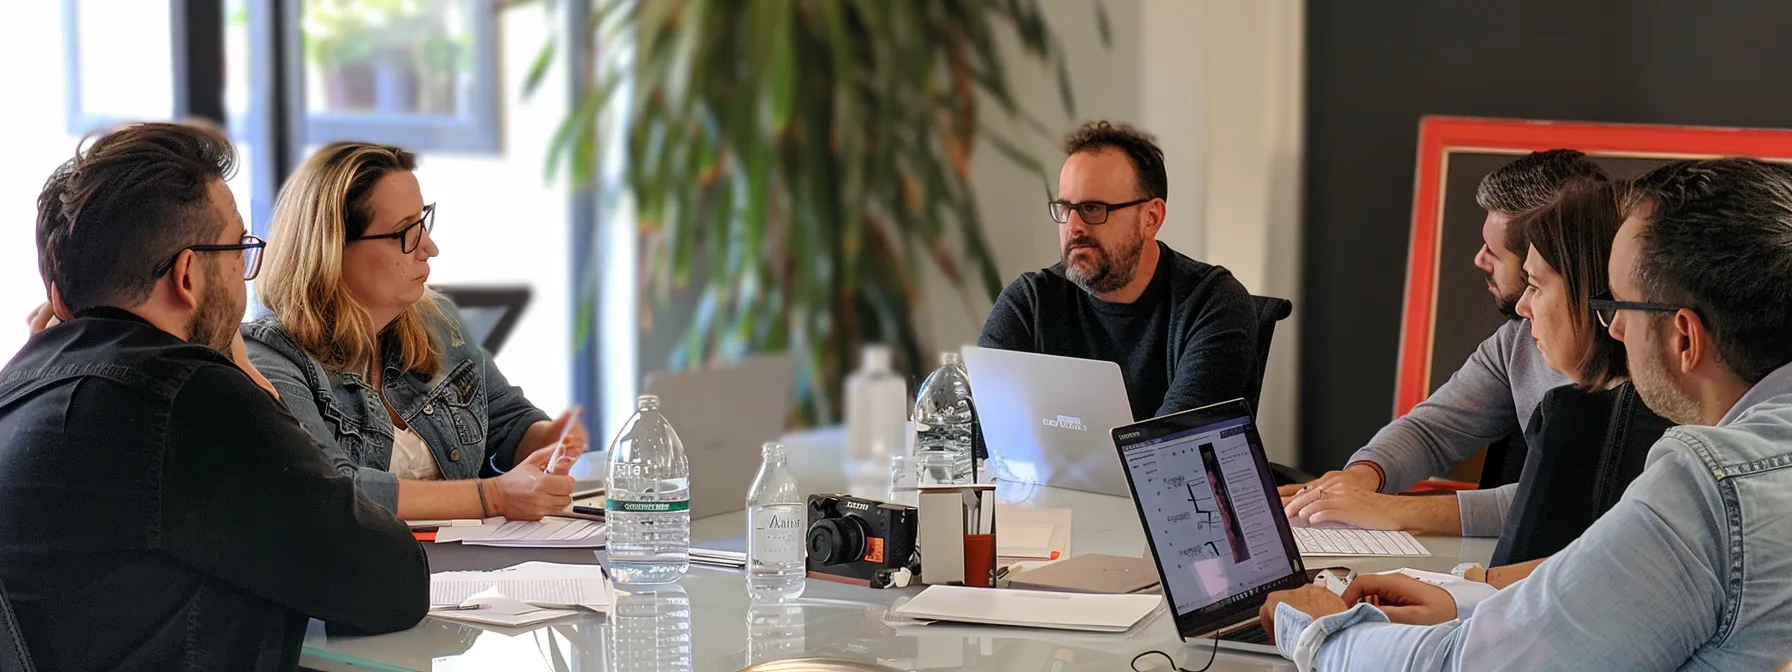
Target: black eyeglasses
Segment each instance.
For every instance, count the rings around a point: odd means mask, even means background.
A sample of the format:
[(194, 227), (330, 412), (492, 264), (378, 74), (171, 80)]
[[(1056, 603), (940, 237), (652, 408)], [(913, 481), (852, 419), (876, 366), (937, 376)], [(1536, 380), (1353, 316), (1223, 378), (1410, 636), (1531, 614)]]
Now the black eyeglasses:
[(1611, 299), (1611, 294), (1607, 292), (1590, 299), (1588, 303), (1602, 326), (1609, 328), (1616, 318), (1617, 312), (1621, 310), (1633, 310), (1650, 312), (1673, 313), (1682, 310), (1697, 310), (1690, 306), (1642, 302), (1619, 301)]
[(378, 235), (364, 235), (347, 242), (354, 242), (366, 240), (393, 239), (400, 241), (401, 253), (412, 253), (420, 244), (423, 232), (433, 232), (433, 221), (436, 205), (432, 203), (425, 206), (412, 223), (397, 232)]
[(1128, 202), (1111, 204), (1097, 201), (1074, 203), (1062, 200), (1048, 201), (1048, 208), (1051, 217), (1056, 223), (1067, 223), (1073, 208), (1085, 224), (1095, 225), (1105, 223), (1113, 210), (1136, 206), (1154, 200), (1148, 197)]
[(204, 244), (187, 246), (156, 268), (153, 277), (159, 278), (170, 271), (178, 260), (181, 253), (190, 250), (196, 253), (205, 252), (218, 252), (239, 251), (243, 253), (244, 272), (243, 280), (252, 280), (258, 275), (261, 258), (266, 242), (254, 235), (245, 235), (240, 243), (227, 245), (215, 244)]

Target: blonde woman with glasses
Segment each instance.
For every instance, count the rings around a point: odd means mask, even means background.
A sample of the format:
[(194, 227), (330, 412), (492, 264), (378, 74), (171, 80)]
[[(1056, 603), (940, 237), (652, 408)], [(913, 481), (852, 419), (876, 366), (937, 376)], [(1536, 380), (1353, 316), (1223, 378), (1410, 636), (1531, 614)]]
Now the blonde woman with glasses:
[[(285, 405), (317, 439), (340, 473), (351, 476), (368, 497), (408, 520), (501, 516), (528, 521), (558, 512), (569, 503), (574, 481), (563, 469), (585, 449), (586, 437), (575, 408), (553, 421), (509, 384), (480, 344), (467, 342), (455, 306), (427, 288), (431, 259), (440, 253), (431, 236), (436, 206), (425, 202), (415, 173), (415, 156), (401, 148), (343, 141), (320, 148), (290, 177), (276, 204), (266, 262), (256, 291), (270, 314), (243, 326), (250, 359), (273, 383)], [(562, 459), (550, 465), (557, 446)]]

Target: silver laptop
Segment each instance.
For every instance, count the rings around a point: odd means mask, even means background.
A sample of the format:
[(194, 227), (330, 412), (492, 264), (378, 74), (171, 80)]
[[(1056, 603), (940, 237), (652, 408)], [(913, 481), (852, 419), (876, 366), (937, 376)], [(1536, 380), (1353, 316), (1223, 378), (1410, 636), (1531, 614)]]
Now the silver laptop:
[(1112, 439), (1122, 461), (1178, 632), (1183, 639), (1217, 639), (1220, 647), (1238, 651), (1278, 654), (1257, 620), (1268, 593), (1312, 583), (1312, 575), (1304, 567), (1279, 499), (1249, 404), (1235, 400), (1112, 429)]
[(963, 348), (978, 419), (998, 479), (1121, 496), (1128, 495), (1127, 484), (1106, 434), (1111, 428), (1134, 421), (1120, 367), (1113, 362), (971, 347)]
[(784, 433), (794, 394), (794, 360), (787, 355), (748, 358), (728, 367), (649, 374), (644, 393), (660, 396), (661, 410), (685, 447), (690, 466), (692, 482), (690, 508), (692, 519), (744, 509), (746, 495), (760, 464), (762, 443), (778, 440)]

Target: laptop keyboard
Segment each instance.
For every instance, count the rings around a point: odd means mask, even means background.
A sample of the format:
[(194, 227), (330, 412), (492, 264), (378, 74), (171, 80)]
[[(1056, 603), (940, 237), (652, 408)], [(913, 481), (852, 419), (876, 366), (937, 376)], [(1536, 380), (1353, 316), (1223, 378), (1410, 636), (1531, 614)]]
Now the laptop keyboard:
[(1260, 621), (1254, 621), (1248, 625), (1222, 634), (1217, 638), (1225, 641), (1267, 645), (1271, 644), (1270, 636), (1262, 627)]

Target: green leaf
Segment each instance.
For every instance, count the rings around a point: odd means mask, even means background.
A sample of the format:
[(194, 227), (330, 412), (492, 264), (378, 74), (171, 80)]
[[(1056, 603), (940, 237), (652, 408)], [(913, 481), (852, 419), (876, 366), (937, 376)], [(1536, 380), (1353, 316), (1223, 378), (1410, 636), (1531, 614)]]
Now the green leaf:
[(557, 46), (557, 41), (551, 36), (542, 46), (533, 60), (525, 79), (523, 90), (525, 98), (529, 97), (535, 92), (553, 61)]

